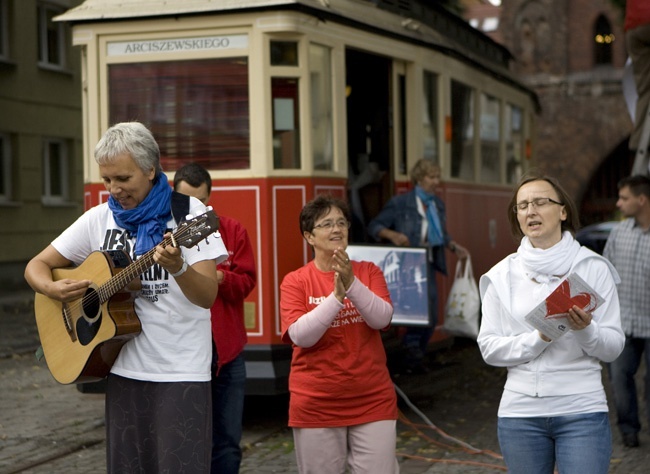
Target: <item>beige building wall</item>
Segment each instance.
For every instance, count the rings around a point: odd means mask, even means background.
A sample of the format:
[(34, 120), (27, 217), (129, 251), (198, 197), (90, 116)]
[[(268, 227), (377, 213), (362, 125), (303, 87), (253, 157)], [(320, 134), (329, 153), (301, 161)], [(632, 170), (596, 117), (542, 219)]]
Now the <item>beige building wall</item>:
[[(45, 2), (34, 0), (0, 0), (4, 47), (0, 56), (0, 134), (5, 144), (3, 159), (9, 162), (3, 169), (3, 175), (9, 174), (10, 191), (0, 199), (0, 238), (3, 244), (0, 248), (0, 280), (9, 279), (9, 269), (21, 269), (23, 265), (79, 216), (83, 210), (82, 161), (82, 131), (80, 53), (78, 48), (73, 48), (69, 26), (62, 24), (63, 55), (60, 61), (53, 55), (50, 61), (39, 61), (39, 15), (55, 15), (79, 4), (82, 0), (49, 0)], [(67, 150), (67, 166), (62, 167), (62, 198), (52, 200), (44, 199), (44, 153), (49, 138)]]

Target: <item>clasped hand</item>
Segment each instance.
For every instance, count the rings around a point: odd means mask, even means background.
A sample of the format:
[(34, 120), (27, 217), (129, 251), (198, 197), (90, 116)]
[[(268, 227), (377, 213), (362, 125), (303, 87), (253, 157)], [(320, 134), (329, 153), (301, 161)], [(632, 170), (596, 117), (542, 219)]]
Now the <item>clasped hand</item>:
[(332, 259), (332, 268), (335, 272), (334, 293), (337, 299), (341, 302), (343, 302), (344, 298), (354, 279), (354, 274), (352, 268), (352, 264), (347, 254), (343, 249), (339, 247), (334, 252)]

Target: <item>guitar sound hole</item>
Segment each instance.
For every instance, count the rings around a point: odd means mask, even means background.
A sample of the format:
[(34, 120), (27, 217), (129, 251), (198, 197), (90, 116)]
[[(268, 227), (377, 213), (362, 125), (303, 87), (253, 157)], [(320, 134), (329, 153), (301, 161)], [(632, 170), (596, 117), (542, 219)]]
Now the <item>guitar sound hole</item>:
[(84, 318), (91, 320), (95, 319), (99, 315), (100, 309), (99, 295), (97, 293), (95, 289), (92, 286), (87, 289), (86, 293), (82, 299), (83, 314)]
[(101, 305), (99, 300), (99, 296), (94, 288), (90, 287), (82, 299), (82, 306), (83, 312), (82, 317), (77, 320), (76, 327), (77, 334), (80, 344), (85, 345), (89, 344), (95, 337), (101, 326)]

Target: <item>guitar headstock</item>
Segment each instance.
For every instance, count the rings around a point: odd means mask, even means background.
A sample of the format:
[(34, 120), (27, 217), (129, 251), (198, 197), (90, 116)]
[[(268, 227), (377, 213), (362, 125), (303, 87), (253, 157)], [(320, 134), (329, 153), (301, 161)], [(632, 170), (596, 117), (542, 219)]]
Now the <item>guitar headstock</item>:
[(172, 240), (175, 246), (182, 246), (190, 249), (211, 234), (219, 229), (219, 219), (210, 205), (205, 212), (197, 216), (187, 215), (185, 219), (172, 234)]

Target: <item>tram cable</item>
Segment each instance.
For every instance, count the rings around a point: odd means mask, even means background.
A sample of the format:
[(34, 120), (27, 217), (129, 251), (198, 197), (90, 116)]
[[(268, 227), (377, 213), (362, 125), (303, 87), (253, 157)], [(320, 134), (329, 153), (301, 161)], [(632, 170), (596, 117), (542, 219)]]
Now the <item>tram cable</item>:
[[(444, 448), (457, 449), (457, 447), (437, 441), (426, 434), (422, 429), (432, 429), (442, 437), (460, 447), (464, 452), (474, 455), (486, 455), (498, 460), (504, 460), (501, 455), (491, 450), (485, 450), (477, 448), (463, 441), (448, 434), (438, 427), (414, 404), (410, 400), (402, 390), (394, 383), (394, 388), (398, 394), (412, 411), (416, 414), (424, 421), (424, 425), (412, 422), (400, 409), (399, 414), (399, 420), (406, 425), (410, 427), (424, 439), (429, 442)], [(497, 470), (507, 471), (506, 467), (501, 465), (471, 461), (448, 459), (432, 458), (397, 452), (396, 455), (402, 457), (435, 463), (462, 464), (485, 467)]]

